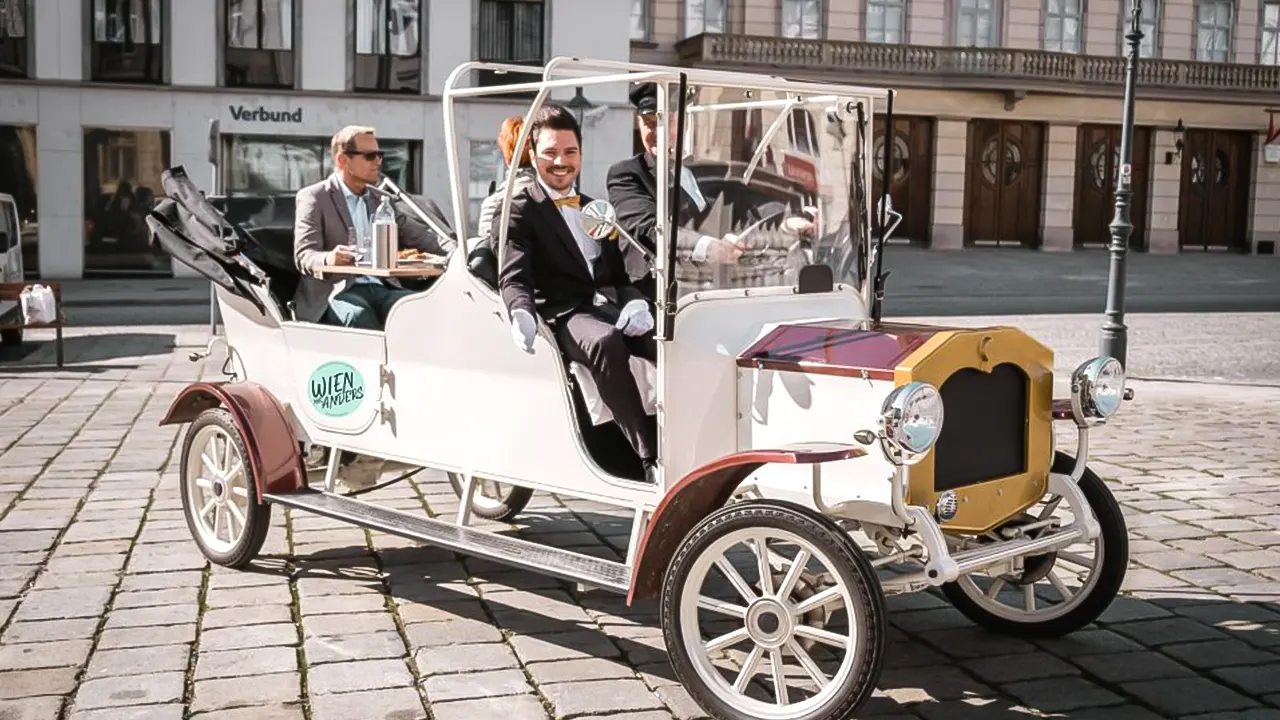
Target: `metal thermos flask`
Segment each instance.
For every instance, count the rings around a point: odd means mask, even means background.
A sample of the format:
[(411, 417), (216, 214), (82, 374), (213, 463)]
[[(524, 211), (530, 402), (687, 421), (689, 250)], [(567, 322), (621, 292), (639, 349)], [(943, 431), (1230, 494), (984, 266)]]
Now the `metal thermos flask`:
[(392, 223), (375, 224), (373, 237), (371, 265), (375, 268), (384, 269), (394, 267), (398, 249), (398, 226)]
[(386, 269), (395, 267), (398, 250), (398, 228), (389, 196), (384, 196), (381, 205), (375, 215), (373, 225), (373, 234), (371, 252), (371, 266), (380, 269)]

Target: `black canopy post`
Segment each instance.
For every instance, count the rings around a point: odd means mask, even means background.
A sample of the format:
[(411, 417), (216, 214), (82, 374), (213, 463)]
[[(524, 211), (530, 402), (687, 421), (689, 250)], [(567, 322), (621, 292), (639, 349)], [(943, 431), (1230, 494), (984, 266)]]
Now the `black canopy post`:
[[(218, 196), (219, 167), (220, 121), (215, 118), (209, 120), (207, 158), (211, 168), (211, 181), (209, 193), (209, 197)], [(216, 286), (210, 283), (210, 336), (217, 336), (218, 314), (216, 292)]]
[[(880, 230), (875, 257), (875, 265), (870, 281), (874, 283), (872, 297), (871, 320), (878, 324), (881, 320), (883, 309), (884, 282), (886, 274), (882, 272), (884, 246), (887, 238), (887, 198), (890, 191), (891, 166), (893, 142), (894, 104), (895, 91), (889, 90), (886, 101), (885, 128), (882, 145), (883, 167), (881, 173), (882, 194), (878, 213)], [(872, 117), (873, 137), (874, 135), (874, 117)], [(872, 162), (876, 161), (873, 155)]]

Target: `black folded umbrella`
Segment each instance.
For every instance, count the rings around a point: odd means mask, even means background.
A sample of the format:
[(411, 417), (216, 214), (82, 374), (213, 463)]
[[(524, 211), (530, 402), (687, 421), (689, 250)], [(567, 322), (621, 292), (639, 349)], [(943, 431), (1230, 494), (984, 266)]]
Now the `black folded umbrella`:
[(174, 259), (230, 292), (250, 300), (261, 312), (266, 309), (250, 288), (265, 285), (268, 275), (241, 254), (243, 249), (254, 246), (253, 239), (239, 227), (227, 221), (194, 186), (181, 165), (162, 172), (162, 184), (168, 197), (160, 201), (147, 213), (146, 222), (151, 231), (153, 242)]
[(146, 221), (151, 230), (153, 241), (175, 260), (194, 270), (217, 285), (237, 295), (250, 300), (261, 311), (265, 311), (265, 307), (249, 289), (260, 281), (250, 269), (233, 258), (206, 250), (182, 232), (183, 226), (170, 224), (169, 218), (177, 213), (170, 205), (176, 205), (173, 200), (162, 200), (148, 215)]
[(179, 165), (161, 173), (161, 183), (167, 197), (177, 203), (180, 209), (190, 216), (183, 218), (183, 224), (190, 237), (201, 245), (205, 250), (232, 254), (239, 250), (234, 240), (228, 241), (228, 237), (235, 238), (235, 232), (232, 225), (226, 221), (224, 217), (205, 197), (194, 184), (186, 172), (184, 166)]

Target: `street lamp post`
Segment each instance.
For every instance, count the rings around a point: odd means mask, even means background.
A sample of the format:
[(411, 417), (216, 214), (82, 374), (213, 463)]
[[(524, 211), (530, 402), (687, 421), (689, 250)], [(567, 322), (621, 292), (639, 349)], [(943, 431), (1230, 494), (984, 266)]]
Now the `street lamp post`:
[(1106, 319), (1101, 328), (1101, 356), (1115, 358), (1126, 367), (1127, 329), (1123, 321), (1125, 266), (1128, 244), (1133, 228), (1131, 217), (1132, 142), (1135, 108), (1135, 92), (1141, 42), (1143, 38), (1142, 25), (1142, 0), (1130, 0), (1133, 4), (1129, 31), (1126, 35), (1129, 47), (1126, 65), (1125, 89), (1120, 152), (1120, 163), (1115, 195), (1115, 214), (1111, 224), (1110, 265), (1105, 315)]
[[(583, 130), (585, 144), (585, 130), (583, 127), (586, 112), (594, 108), (595, 104), (591, 102), (585, 97), (583, 86), (577, 86), (573, 97), (566, 103), (566, 107), (575, 115), (580, 129), (584, 129)], [(580, 192), (581, 172), (575, 182), (575, 190)]]

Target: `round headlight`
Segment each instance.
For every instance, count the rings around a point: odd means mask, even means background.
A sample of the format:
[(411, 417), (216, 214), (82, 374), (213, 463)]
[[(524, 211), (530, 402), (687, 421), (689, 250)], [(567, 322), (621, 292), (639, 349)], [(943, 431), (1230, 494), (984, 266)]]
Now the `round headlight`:
[(1072, 378), (1072, 392), (1073, 410), (1078, 418), (1106, 420), (1119, 410), (1124, 398), (1126, 377), (1124, 369), (1118, 360), (1108, 357), (1098, 357), (1080, 365), (1074, 372)]
[(911, 382), (893, 390), (882, 404), (880, 423), (887, 451), (910, 456), (922, 456), (933, 447), (940, 435), (944, 416), (941, 398), (936, 388), (927, 383)]

